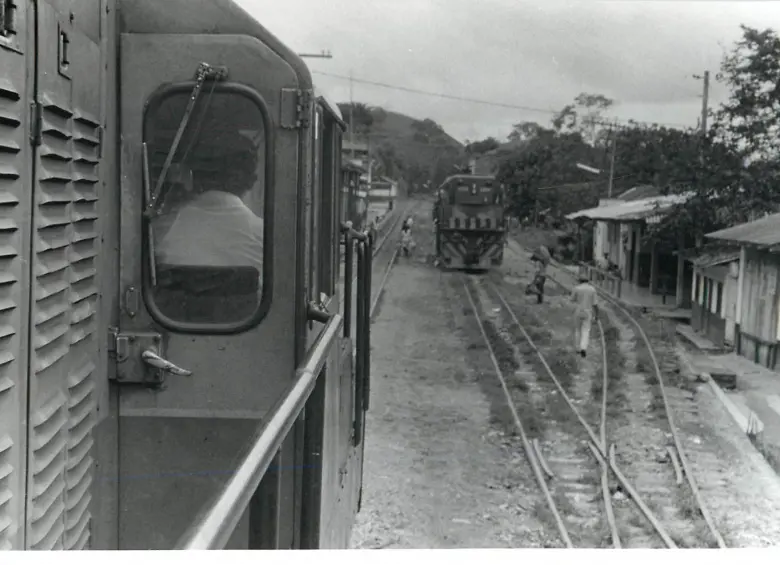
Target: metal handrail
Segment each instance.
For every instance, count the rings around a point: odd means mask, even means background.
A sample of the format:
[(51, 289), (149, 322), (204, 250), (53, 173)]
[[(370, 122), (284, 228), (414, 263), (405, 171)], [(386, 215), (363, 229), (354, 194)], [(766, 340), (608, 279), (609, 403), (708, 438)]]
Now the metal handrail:
[(303, 409), (327, 360), (334, 341), (338, 337), (344, 318), (339, 314), (334, 314), (308, 355), (302, 367), (298, 369), (295, 381), (275, 407), (251, 443), (251, 447), (239, 465), (235, 473), (210, 506), (182, 537), (176, 547), (185, 550), (223, 549), (227, 543), (281, 445)]

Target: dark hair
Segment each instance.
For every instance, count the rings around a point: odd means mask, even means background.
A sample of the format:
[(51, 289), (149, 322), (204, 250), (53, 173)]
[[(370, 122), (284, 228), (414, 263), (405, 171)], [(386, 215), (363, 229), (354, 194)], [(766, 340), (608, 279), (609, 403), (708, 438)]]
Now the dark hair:
[(251, 189), (255, 181), (258, 158), (258, 147), (252, 140), (236, 132), (226, 132), (209, 138), (198, 144), (190, 159), (194, 173), (195, 181), (199, 188), (198, 192), (204, 192), (210, 190), (218, 190), (242, 196)]

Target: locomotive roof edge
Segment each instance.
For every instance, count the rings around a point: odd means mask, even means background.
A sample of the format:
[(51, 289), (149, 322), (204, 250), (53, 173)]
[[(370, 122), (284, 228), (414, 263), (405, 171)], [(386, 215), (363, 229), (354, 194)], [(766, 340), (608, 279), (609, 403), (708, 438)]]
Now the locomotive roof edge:
[(343, 131), (347, 131), (347, 125), (340, 110), (337, 105), (315, 86), (314, 89), (314, 95), (331, 114), (336, 119)]
[(469, 181), (495, 181), (496, 177), (492, 175), (483, 175), (461, 174), (457, 174), (447, 177), (442, 183), (440, 188), (446, 188), (450, 184), (455, 182), (468, 180)]
[[(133, 34), (187, 34), (246, 35), (257, 39), (262, 42), (292, 67), (298, 78), (300, 89), (313, 89), (313, 82), (310, 71), (303, 59), (299, 56), (241, 7), (232, 0), (120, 0), (118, 12), (121, 32)], [(344, 123), (339, 112), (337, 116), (341, 124)]]

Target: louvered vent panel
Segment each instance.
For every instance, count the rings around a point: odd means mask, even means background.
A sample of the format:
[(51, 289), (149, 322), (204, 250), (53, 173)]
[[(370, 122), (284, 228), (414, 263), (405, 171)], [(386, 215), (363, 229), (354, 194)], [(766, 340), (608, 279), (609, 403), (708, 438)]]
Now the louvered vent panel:
[(27, 116), (27, 103), (20, 94), (25, 79), (24, 60), (9, 52), (2, 55), (3, 74), (0, 78), (0, 550), (23, 549), (14, 545), (24, 525), (20, 522), (24, 506), (24, 477), (21, 469), (24, 445), (22, 434), (25, 408), (21, 388), (22, 368), (18, 363), (22, 317), (21, 309), (22, 291), (20, 247), (21, 243), (20, 223), (27, 220), (20, 217), (23, 213), (19, 200), (29, 189), (25, 190), (23, 174), (28, 156), (26, 149), (27, 138), (23, 124)]
[(32, 479), (29, 496), (32, 506), (28, 511), (28, 546), (32, 549), (62, 549), (65, 529), (67, 447), (69, 422), (66, 378), (69, 374), (70, 328), (70, 246), (72, 237), (71, 212), (73, 193), (71, 185), (71, 112), (50, 102), (43, 105), (41, 144), (38, 149), (38, 183), (36, 189), (36, 204), (34, 252), (35, 257), (33, 272), (35, 277), (32, 346), (33, 352), (31, 371), (34, 376), (32, 406), (41, 406), (32, 413), (35, 423), (31, 439), (30, 475)]
[(76, 344), (89, 337), (95, 336), (96, 301), (98, 293), (96, 256), (98, 252), (97, 211), (97, 193), (99, 154), (98, 120), (80, 112), (74, 120), (73, 146), (74, 150), (73, 176), (74, 198), (72, 211), (73, 231), (71, 254), (71, 297), (72, 307), (71, 322), (72, 326), (71, 343)]
[(70, 343), (78, 359), (88, 360), (69, 376), (69, 440), (68, 447), (66, 531), (65, 543), (66, 549), (86, 549), (90, 540), (89, 522), (91, 518), (89, 507), (93, 477), (93, 460), (91, 456), (92, 434), (95, 423), (96, 401), (96, 365), (92, 361), (96, 351), (98, 281), (97, 276), (97, 257), (99, 249), (97, 202), (98, 198), (97, 185), (99, 178), (99, 121), (82, 111), (77, 111), (73, 124), (73, 180), (74, 198), (71, 211), (72, 229), (70, 283), (71, 319)]
[(95, 406), (95, 364), (89, 363), (69, 378), (69, 427), (68, 444), (67, 485), (66, 532), (65, 545), (67, 549), (85, 549), (89, 540), (88, 524), (91, 517), (89, 508), (93, 461), (91, 454), (91, 448), (93, 444), (92, 431), (95, 420), (94, 410)]
[(64, 395), (58, 393), (54, 398), (35, 412), (31, 419), (34, 438), (30, 447), (32, 457), (30, 473), (33, 478), (30, 495), (33, 505), (29, 516), (28, 545), (31, 549), (50, 550), (63, 548), (62, 539), (65, 528), (64, 518), (65, 502), (65, 477), (63, 472), (66, 466), (67, 422), (66, 400)]
[[(30, 413), (37, 421), (29, 435), (27, 529), (27, 546), (32, 549), (85, 549), (90, 546), (91, 490), (94, 481), (93, 432), (100, 386), (96, 367), (100, 366), (100, 343), (97, 337), (99, 290), (98, 284), (99, 220), (97, 211), (100, 155), (100, 47), (77, 29), (77, 23), (45, 2), (40, 2), (37, 11), (40, 41), (53, 49), (40, 49), (37, 99), (41, 108), (41, 135), (35, 158), (36, 174), (32, 271), (34, 277), (31, 320)], [(71, 58), (66, 77), (60, 70), (52, 30), (67, 29)]]

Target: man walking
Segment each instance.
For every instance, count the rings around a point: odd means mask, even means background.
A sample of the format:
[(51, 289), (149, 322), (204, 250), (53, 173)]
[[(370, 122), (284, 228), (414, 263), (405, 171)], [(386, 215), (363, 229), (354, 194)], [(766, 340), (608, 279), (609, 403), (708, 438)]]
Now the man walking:
[(575, 346), (583, 358), (585, 357), (589, 342), (591, 326), (593, 319), (598, 317), (597, 293), (596, 289), (590, 283), (587, 276), (581, 273), (578, 279), (580, 283), (572, 290), (571, 300), (576, 303), (576, 307), (575, 316), (576, 320), (575, 333)]
[(537, 304), (543, 303), (544, 287), (546, 280), (546, 268), (551, 259), (551, 256), (546, 246), (542, 245), (538, 250), (533, 253), (531, 260), (535, 265), (535, 274), (533, 280), (526, 290), (526, 294), (537, 294)]

